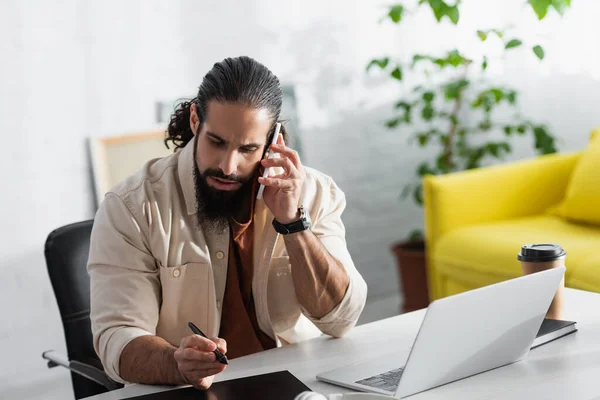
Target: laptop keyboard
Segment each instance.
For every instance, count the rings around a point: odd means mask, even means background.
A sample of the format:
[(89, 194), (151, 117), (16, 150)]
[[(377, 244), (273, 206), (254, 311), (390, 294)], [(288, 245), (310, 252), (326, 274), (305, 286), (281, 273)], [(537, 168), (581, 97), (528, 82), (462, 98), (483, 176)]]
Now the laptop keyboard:
[(401, 376), (405, 368), (399, 368), (387, 372), (364, 379), (355, 382), (355, 383), (391, 392), (395, 392), (399, 384)]

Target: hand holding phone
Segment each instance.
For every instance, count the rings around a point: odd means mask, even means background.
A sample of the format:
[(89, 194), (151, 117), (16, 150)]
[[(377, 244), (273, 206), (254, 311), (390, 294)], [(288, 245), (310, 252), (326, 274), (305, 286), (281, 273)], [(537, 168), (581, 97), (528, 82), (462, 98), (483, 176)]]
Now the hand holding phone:
[[(269, 159), (274, 157), (275, 155), (274, 153), (270, 151), (270, 146), (278, 142), (277, 141), (280, 134), (281, 124), (282, 123), (276, 123), (275, 130), (271, 143), (269, 144), (268, 153), (268, 157)], [(265, 188), (263, 184), (260, 184), (260, 186), (257, 195), (257, 200), (262, 198), (263, 193)], [(262, 177), (265, 178), (268, 176), (269, 172), (269, 168), (265, 168)]]

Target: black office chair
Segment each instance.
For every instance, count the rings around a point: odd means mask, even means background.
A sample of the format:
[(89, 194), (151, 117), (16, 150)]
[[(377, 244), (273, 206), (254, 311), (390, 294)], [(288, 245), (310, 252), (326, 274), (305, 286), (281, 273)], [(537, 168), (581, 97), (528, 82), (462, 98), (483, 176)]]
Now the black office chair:
[(62, 319), (68, 354), (68, 358), (58, 352), (50, 350), (43, 353), (42, 357), (48, 361), (48, 367), (63, 366), (70, 370), (75, 398), (79, 399), (117, 389), (124, 386), (109, 378), (103, 370), (101, 362), (97, 356), (93, 347), (90, 317), (90, 281), (86, 268), (89, 252), (91, 231), (94, 220), (89, 220), (64, 226), (53, 231), (48, 235), (45, 245), (45, 255), (47, 268)]

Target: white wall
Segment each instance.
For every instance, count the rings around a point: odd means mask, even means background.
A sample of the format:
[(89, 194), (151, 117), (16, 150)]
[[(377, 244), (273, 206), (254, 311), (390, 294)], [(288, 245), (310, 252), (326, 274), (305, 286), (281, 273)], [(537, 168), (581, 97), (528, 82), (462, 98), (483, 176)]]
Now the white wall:
[[(401, 185), (411, 178), (415, 163), (428, 153), (407, 147), (405, 133), (385, 130), (381, 124), (391, 113), (391, 100), (401, 90), (382, 77), (365, 75), (364, 66), (371, 57), (394, 52), (403, 57), (416, 49), (431, 51), (458, 43), (474, 50), (473, 29), (512, 22), (530, 27), (526, 33), (536, 36), (546, 48), (547, 58), (542, 64), (518, 49), (504, 65), (497, 61), (492, 72), (501, 80), (523, 89), (524, 110), (534, 119), (547, 122), (563, 140), (562, 150), (584, 148), (590, 128), (600, 124), (596, 108), (600, 101), (600, 51), (594, 44), (595, 18), (600, 10), (592, 0), (578, 0), (563, 20), (552, 18), (540, 28), (526, 8), (518, 19), (511, 12), (522, 8), (523, 1), (463, 1), (463, 28), (437, 27), (421, 11), (402, 28), (376, 23), (384, 8), (372, 0), (345, 0), (286, 2), (272, 0), (136, 1), (101, 1), (75, 0), (56, 2), (5, 0), (0, 3), (0, 130), (4, 148), (0, 171), (4, 188), (1, 206), (0, 257), (0, 315), (0, 399), (16, 393), (13, 389), (56, 378), (69, 379), (65, 371), (47, 370), (39, 355), (48, 348), (64, 350), (62, 327), (43, 259), (43, 244), (47, 234), (60, 225), (92, 217), (94, 210), (84, 138), (154, 128), (154, 102), (193, 94), (206, 70), (225, 56), (250, 55), (269, 66), (283, 81), (297, 84), (306, 163), (332, 175), (348, 195), (346, 221), (350, 250), (369, 283), (371, 298), (397, 292), (397, 280), (388, 246), (421, 222), (421, 211), (411, 204), (398, 201)], [(525, 140), (518, 145), (513, 158), (533, 155)], [(14, 388), (5, 396), (1, 393), (8, 383)], [(444, 42), (439, 42), (435, 32), (444, 32)], [(502, 10), (490, 7), (502, 3)]]

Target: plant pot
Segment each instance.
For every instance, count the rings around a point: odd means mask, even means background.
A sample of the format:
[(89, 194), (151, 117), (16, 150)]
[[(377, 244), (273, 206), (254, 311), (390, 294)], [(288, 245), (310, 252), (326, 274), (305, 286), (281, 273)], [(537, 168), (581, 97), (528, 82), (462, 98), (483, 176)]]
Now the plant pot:
[(425, 243), (421, 240), (415, 241), (407, 241), (394, 244), (391, 249), (396, 258), (398, 271), (398, 275), (404, 299), (403, 308), (402, 312), (409, 312), (428, 307), (429, 303), (429, 297), (426, 268)]

